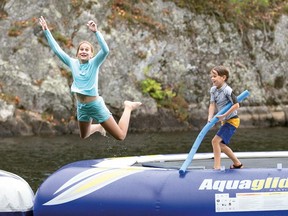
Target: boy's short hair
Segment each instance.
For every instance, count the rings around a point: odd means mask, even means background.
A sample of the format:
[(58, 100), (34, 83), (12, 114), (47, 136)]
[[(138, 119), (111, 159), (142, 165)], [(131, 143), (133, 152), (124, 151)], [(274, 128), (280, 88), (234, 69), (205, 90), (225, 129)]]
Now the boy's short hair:
[(226, 76), (226, 80), (224, 81), (227, 81), (229, 77), (229, 69), (227, 67), (220, 65), (221, 66), (216, 66), (210, 71), (216, 71), (219, 76), (224, 76), (224, 75)]

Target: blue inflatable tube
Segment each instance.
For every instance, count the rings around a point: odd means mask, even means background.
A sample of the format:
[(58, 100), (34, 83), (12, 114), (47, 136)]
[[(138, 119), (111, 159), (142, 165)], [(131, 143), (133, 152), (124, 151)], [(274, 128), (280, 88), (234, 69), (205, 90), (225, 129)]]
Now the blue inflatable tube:
[[(197, 137), (186, 159), (180, 169), (179, 172), (180, 175), (184, 175), (188, 166), (192, 163), (193, 158), (199, 147), (202, 141), (206, 134), (218, 121), (217, 115), (221, 115), (228, 111), (232, 105), (232, 103), (230, 102), (212, 118), (212, 120), (206, 124)], [(238, 102), (242, 102), (245, 98), (249, 96), (250, 94), (248, 90), (246, 90), (240, 94), (237, 98)]]

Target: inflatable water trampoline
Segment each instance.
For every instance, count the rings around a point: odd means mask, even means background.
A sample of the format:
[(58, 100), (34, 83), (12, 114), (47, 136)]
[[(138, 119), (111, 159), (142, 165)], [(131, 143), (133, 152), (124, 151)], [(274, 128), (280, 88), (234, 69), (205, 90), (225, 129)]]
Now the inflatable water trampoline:
[(202, 215), (208, 216), (215, 215), (288, 215), (288, 152), (248, 152), (246, 153), (236, 153), (246, 167), (242, 169), (229, 169), (231, 161), (226, 159), (224, 155), (222, 160), (225, 167), (220, 170), (213, 170), (213, 154), (208, 153), (196, 154), (191, 165), (187, 167), (185, 174), (180, 175), (179, 170), (188, 154), (141, 156), (80, 161), (68, 164), (53, 174), (41, 185), (36, 194), (34, 206), (34, 216), (46, 216), (113, 215)]

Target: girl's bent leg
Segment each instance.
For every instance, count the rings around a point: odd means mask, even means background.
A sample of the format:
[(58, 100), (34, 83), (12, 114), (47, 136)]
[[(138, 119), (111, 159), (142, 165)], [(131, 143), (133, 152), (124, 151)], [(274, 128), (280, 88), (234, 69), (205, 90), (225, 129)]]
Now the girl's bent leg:
[(102, 136), (106, 136), (106, 130), (100, 125), (102, 124), (91, 124), (90, 131), (90, 135), (91, 135), (96, 132), (99, 132)]
[(91, 122), (82, 122), (78, 121), (78, 124), (80, 132), (80, 137), (83, 139), (87, 138), (87, 136), (88, 138), (90, 134), (90, 130)]
[(106, 132), (104, 128), (99, 124), (93, 124), (90, 122), (80, 122), (79, 120), (78, 124), (80, 132), (80, 137), (84, 139), (89, 137), (92, 134), (96, 132), (100, 132), (102, 134), (100, 135), (106, 136)]
[(121, 129), (123, 134), (122, 135), (121, 140), (124, 140), (127, 134), (127, 133), (129, 126), (130, 119), (131, 115), (131, 112), (137, 108), (142, 104), (141, 102), (137, 102), (125, 101), (124, 104), (124, 110), (122, 115), (120, 119), (118, 124), (120, 128)]
[(131, 113), (131, 112), (137, 108), (142, 104), (141, 102), (137, 102), (125, 101), (124, 104), (124, 110), (122, 115), (120, 119), (118, 125), (112, 115), (108, 120), (101, 124), (115, 139), (120, 140), (124, 140), (126, 137), (128, 131)]

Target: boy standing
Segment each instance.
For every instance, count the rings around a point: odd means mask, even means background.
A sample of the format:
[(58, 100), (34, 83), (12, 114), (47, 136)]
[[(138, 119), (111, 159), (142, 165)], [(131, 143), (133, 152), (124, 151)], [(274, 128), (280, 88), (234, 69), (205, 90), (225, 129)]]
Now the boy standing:
[(232, 104), (231, 108), (227, 112), (222, 115), (218, 115), (217, 117), (222, 124), (220, 128), (212, 140), (212, 144), (214, 156), (214, 169), (221, 169), (221, 151), (225, 153), (234, 163), (229, 167), (232, 169), (236, 169), (243, 168), (243, 166), (232, 150), (228, 146), (231, 138), (240, 124), (240, 120), (237, 114), (237, 109), (239, 108), (239, 104), (236, 97), (233, 93), (231, 87), (226, 83), (229, 77), (229, 71), (226, 67), (222, 66), (216, 66), (211, 70), (210, 75), (213, 86), (210, 90), (210, 101), (208, 117), (208, 122), (212, 119), (216, 109), (219, 111), (225, 107), (227, 103), (231, 102)]

